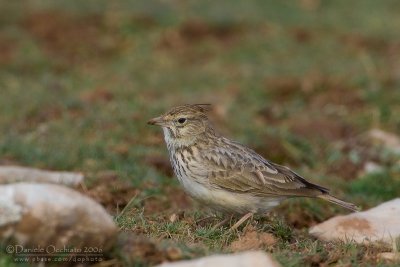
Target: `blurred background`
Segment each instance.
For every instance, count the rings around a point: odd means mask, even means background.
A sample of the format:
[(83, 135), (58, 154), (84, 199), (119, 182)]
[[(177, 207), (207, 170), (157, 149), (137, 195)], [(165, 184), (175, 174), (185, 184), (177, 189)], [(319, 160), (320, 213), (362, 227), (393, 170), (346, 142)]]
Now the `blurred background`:
[[(0, 1), (0, 163), (29, 166), (54, 170), (82, 171), (87, 178), (84, 192), (106, 206), (111, 214), (117, 215), (135, 195), (140, 200), (126, 216), (119, 216), (117, 222), (121, 228), (160, 237), (160, 233), (143, 223), (138, 227), (134, 211), (142, 211), (140, 218), (161, 224), (172, 213), (197, 206), (181, 190), (172, 174), (160, 128), (147, 126), (147, 120), (166, 111), (173, 106), (186, 103), (211, 103), (214, 107), (212, 119), (222, 133), (251, 147), (264, 156), (278, 163), (287, 164), (312, 181), (330, 187), (336, 195), (367, 208), (400, 195), (399, 143), (386, 144), (389, 137), (396, 139), (400, 131), (400, 15), (400, 1), (333, 1), (307, 0), (290, 1), (240, 0), (230, 1), (107, 1), (103, 0), (71, 1)], [(283, 205), (282, 214), (289, 226), (301, 229), (330, 217), (341, 209), (325, 203), (299, 199)]]

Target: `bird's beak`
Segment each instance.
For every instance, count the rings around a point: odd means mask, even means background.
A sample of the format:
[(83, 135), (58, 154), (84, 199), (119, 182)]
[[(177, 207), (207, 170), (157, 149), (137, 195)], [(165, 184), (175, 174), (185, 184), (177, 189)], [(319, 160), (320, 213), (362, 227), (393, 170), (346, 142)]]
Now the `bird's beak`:
[(162, 117), (158, 117), (154, 118), (148, 121), (148, 124), (152, 125), (165, 126), (166, 122)]

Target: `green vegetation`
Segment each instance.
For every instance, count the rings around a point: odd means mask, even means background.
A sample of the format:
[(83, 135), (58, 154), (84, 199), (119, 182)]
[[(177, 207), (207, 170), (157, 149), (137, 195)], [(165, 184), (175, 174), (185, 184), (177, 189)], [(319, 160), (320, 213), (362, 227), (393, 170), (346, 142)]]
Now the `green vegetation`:
[[(87, 189), (79, 189), (104, 205), (114, 216), (122, 231), (146, 236), (158, 241), (164, 246), (178, 246), (183, 256), (169, 259), (191, 258), (213, 253), (232, 251), (230, 245), (251, 226), (258, 232), (270, 232), (278, 241), (273, 245), (263, 247), (285, 266), (313, 266), (324, 265), (353, 266), (395, 266), (395, 263), (378, 260), (377, 253), (392, 250), (386, 247), (320, 242), (307, 234), (307, 228), (345, 210), (322, 201), (295, 199), (286, 202), (266, 218), (257, 218), (236, 233), (228, 232), (229, 224), (213, 230), (221, 218), (208, 218), (208, 210), (191, 201), (182, 191), (172, 174), (160, 130), (146, 125), (147, 120), (175, 105), (186, 103), (213, 103), (215, 108), (212, 116), (219, 129), (227, 135), (254, 148), (264, 156), (277, 162), (289, 165), (314, 182), (330, 187), (337, 196), (367, 208), (400, 195), (399, 157), (368, 140), (364, 134), (374, 127), (395, 133), (400, 133), (400, 104), (399, 52), (400, 3), (396, 1), (264, 1), (259, 0), (241, 1), (52, 1), (1, 1), (0, 11), (0, 163), (24, 165), (49, 169), (81, 171), (87, 176)], [(382, 166), (382, 173), (364, 174), (364, 164), (370, 160)], [(110, 259), (122, 265), (128, 261), (117, 247)], [(154, 264), (164, 259), (143, 257), (139, 264)], [(0, 266), (11, 266), (12, 260), (0, 254)]]

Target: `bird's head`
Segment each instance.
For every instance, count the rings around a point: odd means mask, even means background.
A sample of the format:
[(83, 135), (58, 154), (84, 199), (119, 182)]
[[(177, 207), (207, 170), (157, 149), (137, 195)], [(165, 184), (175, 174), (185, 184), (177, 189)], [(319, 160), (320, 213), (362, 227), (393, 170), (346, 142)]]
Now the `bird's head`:
[(166, 142), (178, 146), (190, 145), (195, 142), (200, 135), (206, 132), (209, 127), (209, 121), (206, 112), (210, 110), (210, 104), (188, 104), (175, 107), (166, 113), (158, 117), (152, 119), (148, 121), (148, 124), (161, 126), (163, 129)]

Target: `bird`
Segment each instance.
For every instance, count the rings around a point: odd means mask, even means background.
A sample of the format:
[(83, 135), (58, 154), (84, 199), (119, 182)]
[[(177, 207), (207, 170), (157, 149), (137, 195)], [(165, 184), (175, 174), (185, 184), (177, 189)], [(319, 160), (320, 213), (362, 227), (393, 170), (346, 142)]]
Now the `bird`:
[(237, 229), (241, 224), (254, 215), (265, 214), (284, 200), (295, 197), (308, 197), (322, 199), (341, 206), (352, 211), (360, 210), (356, 205), (341, 200), (330, 194), (329, 189), (310, 182), (286, 166), (280, 165), (266, 159), (252, 149), (248, 147), (221, 135), (214, 128), (208, 116), (211, 106), (210, 104), (187, 104), (174, 107), (162, 115), (149, 120), (147, 124), (161, 126), (173, 170), (185, 192), (193, 198), (206, 206), (218, 211), (233, 215), (242, 216), (230, 229)]

